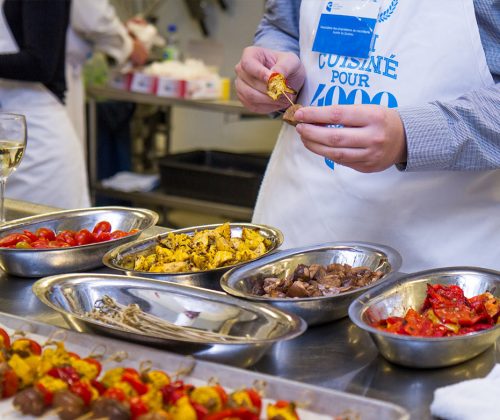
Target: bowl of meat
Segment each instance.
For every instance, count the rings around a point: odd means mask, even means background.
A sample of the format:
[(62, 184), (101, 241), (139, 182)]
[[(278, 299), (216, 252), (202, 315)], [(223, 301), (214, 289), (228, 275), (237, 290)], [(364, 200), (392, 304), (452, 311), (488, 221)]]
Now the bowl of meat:
[(358, 296), (371, 287), (396, 277), (402, 262), (400, 254), (395, 250), (387, 246), (365, 242), (334, 242), (277, 252), (254, 262), (230, 270), (223, 275), (220, 282), (222, 290), (237, 297), (270, 304), (286, 311), (294, 313), (304, 319), (310, 326), (329, 322), (347, 316), (350, 303)]
[(434, 269), (406, 275), (394, 282), (373, 288), (354, 300), (349, 309), (349, 316), (355, 324), (369, 333), (382, 356), (393, 363), (416, 368), (431, 368), (449, 366), (466, 361), (482, 353), (497, 341), (500, 336), (500, 272), (474, 267), (453, 267)]

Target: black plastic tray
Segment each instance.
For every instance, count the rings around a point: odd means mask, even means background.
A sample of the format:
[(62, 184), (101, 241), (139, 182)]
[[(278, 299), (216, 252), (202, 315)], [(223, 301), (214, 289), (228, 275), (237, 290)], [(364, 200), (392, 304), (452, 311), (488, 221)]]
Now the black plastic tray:
[(254, 206), (263, 176), (269, 159), (269, 155), (258, 153), (236, 153), (212, 150), (197, 150), (189, 152), (168, 155), (159, 160), (161, 188), (165, 193), (175, 195), (248, 207)]

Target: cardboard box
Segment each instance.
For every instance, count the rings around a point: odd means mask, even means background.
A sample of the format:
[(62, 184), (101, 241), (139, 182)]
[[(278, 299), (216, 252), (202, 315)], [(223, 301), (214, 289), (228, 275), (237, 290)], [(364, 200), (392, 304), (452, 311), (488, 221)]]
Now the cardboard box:
[(150, 94), (154, 94), (154, 89), (156, 85), (156, 76), (151, 75), (138, 72), (133, 73), (132, 81), (130, 86), (130, 90), (134, 92)]

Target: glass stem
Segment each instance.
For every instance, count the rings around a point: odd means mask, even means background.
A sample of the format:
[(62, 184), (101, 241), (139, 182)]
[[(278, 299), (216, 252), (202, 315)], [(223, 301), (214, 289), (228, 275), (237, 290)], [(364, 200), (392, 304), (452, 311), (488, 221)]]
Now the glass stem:
[(0, 223), (4, 223), (6, 222), (5, 213), (5, 207), (4, 203), (5, 199), (5, 194), (6, 178), (2, 177), (0, 177)]

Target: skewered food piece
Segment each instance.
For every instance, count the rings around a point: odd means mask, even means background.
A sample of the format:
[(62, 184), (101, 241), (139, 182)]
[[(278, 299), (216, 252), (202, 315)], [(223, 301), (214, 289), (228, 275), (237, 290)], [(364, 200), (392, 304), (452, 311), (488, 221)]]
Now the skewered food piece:
[[(173, 381), (165, 371), (146, 368), (140, 371), (130, 367), (114, 367), (103, 372), (100, 363), (92, 357), (82, 357), (67, 350), (61, 341), (51, 341), (42, 346), (35, 341), (25, 337), (13, 341), (4, 329), (0, 329), (0, 336), (5, 358), (0, 364), (0, 389), (3, 399), (14, 395), (13, 406), (22, 414), (40, 417), (49, 414), (57, 415), (61, 420), (69, 420), (81, 418), (94, 419), (125, 420), (260, 420), (262, 412), (262, 398), (255, 388), (240, 389), (229, 393), (220, 385), (213, 381), (198, 387), (180, 380)], [(294, 403), (287, 401), (279, 401), (275, 403), (269, 403), (266, 409), (267, 418), (271, 420), (299, 420)], [(21, 369), (21, 361), (29, 367), (28, 361), (33, 364), (30, 376)], [(17, 370), (9, 366), (14, 359)], [(22, 382), (24, 389), (17, 387)], [(13, 375), (14, 380), (8, 380)]]
[(301, 108), (302, 108), (302, 105), (298, 104), (294, 104), (287, 108), (282, 117), (285, 122), (293, 126), (296, 126), (299, 122), (300, 121), (296, 120), (294, 116), (296, 111)]
[(366, 267), (353, 267), (348, 264), (341, 264), (335, 263), (324, 266), (317, 264), (313, 264), (309, 266), (300, 263), (289, 276), (280, 275), (273, 277), (261, 277), (256, 279), (252, 290), (252, 294), (260, 296), (275, 298), (294, 298), (328, 296), (332, 296), (358, 288), (366, 286), (382, 278), (383, 272), (379, 271), (373, 271)]
[(372, 326), (383, 331), (403, 335), (427, 337), (441, 337), (461, 335), (484, 330), (491, 328), (500, 323), (500, 302), (489, 291), (471, 298), (466, 298), (463, 291), (459, 286), (453, 285), (428, 284), (426, 297), (420, 312), (413, 308), (408, 309), (404, 317), (392, 316), (372, 323)]
[(288, 86), (285, 78), (282, 74), (278, 73), (272, 73), (268, 80), (267, 87), (267, 93), (273, 100), (277, 100), (281, 95), (285, 95), (286, 97), (286, 93), (295, 95), (297, 92), (293, 89)]
[(181, 272), (203, 271), (227, 266), (254, 259), (266, 253), (271, 245), (270, 240), (261, 235), (257, 229), (243, 228), (241, 238), (232, 236), (229, 222), (216, 228), (197, 231), (192, 235), (171, 233), (167, 234), (151, 251), (139, 254), (126, 256), (121, 263), (126, 268), (142, 271), (165, 273), (170, 272), (174, 273)]

